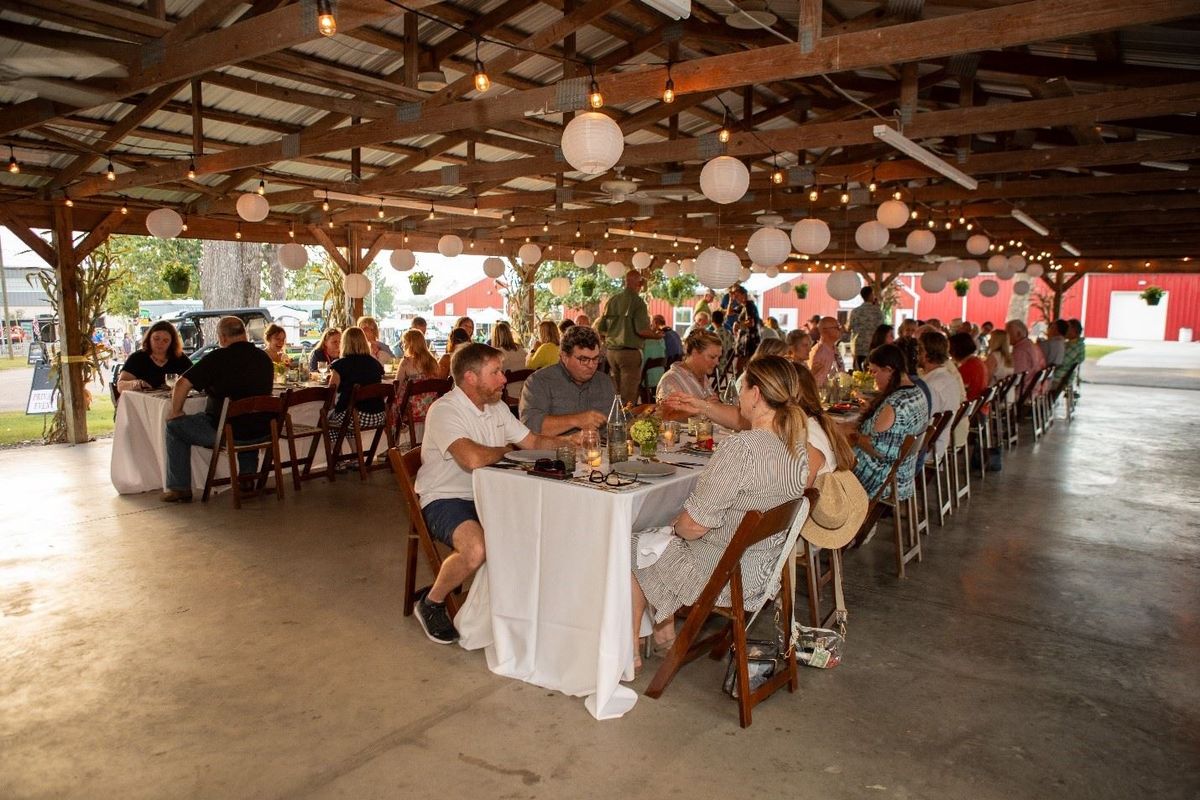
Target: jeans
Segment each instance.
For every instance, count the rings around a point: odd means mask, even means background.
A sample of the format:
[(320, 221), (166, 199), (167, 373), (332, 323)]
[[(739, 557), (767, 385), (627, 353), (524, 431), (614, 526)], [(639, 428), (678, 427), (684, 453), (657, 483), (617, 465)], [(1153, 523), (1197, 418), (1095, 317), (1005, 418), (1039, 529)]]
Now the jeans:
[[(174, 491), (190, 491), (192, 487), (190, 456), (192, 445), (212, 448), (216, 437), (216, 425), (206, 413), (198, 413), (175, 418), (167, 421), (164, 435), (166, 455), (166, 489)], [(239, 474), (251, 474), (257, 472), (258, 454), (255, 450), (238, 454)]]

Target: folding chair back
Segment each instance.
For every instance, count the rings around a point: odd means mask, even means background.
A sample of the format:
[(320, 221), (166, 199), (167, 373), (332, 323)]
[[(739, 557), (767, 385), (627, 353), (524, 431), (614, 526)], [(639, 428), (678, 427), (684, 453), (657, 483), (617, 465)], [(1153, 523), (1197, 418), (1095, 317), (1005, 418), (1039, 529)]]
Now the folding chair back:
[[(226, 398), (219, 421), (213, 452), (202, 496), (202, 502), (207, 502), (214, 486), (230, 484), (234, 509), (240, 509), (243, 494), (238, 466), (239, 453), (263, 450), (267, 454), (258, 473), (253, 496), (262, 493), (270, 472), (274, 471), (277, 499), (283, 501), (283, 490), (279, 430), (284, 411), (282, 398), (271, 395), (259, 395), (236, 400)], [(233, 424), (236, 419), (252, 415), (270, 415), (268, 437), (263, 440), (237, 442), (234, 436)], [(215, 475), (217, 462), (222, 448), (227, 452), (229, 464), (229, 478), (216, 479)]]
[[(746, 549), (773, 536), (790, 530), (803, 501), (797, 498), (764, 512), (752, 511), (747, 512), (696, 602), (687, 611), (687, 616), (670, 651), (646, 691), (647, 696), (658, 699), (681, 667), (705, 652), (721, 655), (730, 637), (736, 666), (740, 725), (745, 728), (751, 724), (751, 709), (786, 683), (792, 692), (799, 688), (794, 643), (790, 642), (785, 658), (785, 667), (757, 688), (751, 691), (748, 670), (745, 614), (741, 562)], [(790, 628), (794, 591), (791, 584), (790, 571), (785, 569), (781, 574), (782, 617)], [(714, 612), (730, 619), (730, 624), (717, 634), (695, 641), (708, 617)], [(731, 607), (719, 608), (716, 603), (727, 584), (730, 588)], [(790, 640), (790, 629), (786, 635)]]
[(400, 421), (408, 427), (410, 448), (418, 447), (421, 440), (417, 437), (416, 430), (417, 421), (413, 418), (412, 399), (425, 394), (435, 393), (439, 398), (453, 389), (453, 382), (448, 378), (425, 378), (427, 379), (411, 380), (406, 382), (400, 395), (399, 412)]
[(521, 369), (517, 370), (506, 370), (504, 373), (506, 378), (506, 382), (503, 395), (503, 399), (515, 416), (518, 414), (520, 395), (519, 389), (510, 393), (510, 388), (515, 384), (523, 385), (524, 381), (536, 371), (532, 369)]
[(946, 468), (947, 460), (943, 454), (934, 451), (933, 460), (928, 459), (934, 443), (947, 427), (953, 415), (949, 410), (933, 414), (918, 452), (917, 485), (921, 494), (918, 507), (919, 514), (918, 531), (928, 533), (930, 528), (928, 505), (927, 473), (932, 469), (935, 479), (935, 485), (940, 527), (944, 525), (944, 519), (952, 512), (951, 491), (948, 472)]
[[(411, 616), (418, 593), (415, 587), (418, 547), (424, 552), (431, 571), (435, 578), (440, 570), (443, 560), (437, 546), (424, 521), (418, 496), (415, 490), (415, 480), (421, 464), (421, 448), (418, 446), (405, 452), (396, 447), (388, 448), (388, 458), (409, 518), (410, 526), (405, 559), (405, 580), (403, 600), (403, 616)], [(453, 593), (447, 596), (447, 610), (452, 618), (458, 610), (458, 601)]]
[(655, 400), (655, 388), (649, 385), (648, 380), (650, 369), (666, 369), (666, 361), (665, 357), (647, 359), (643, 365), (641, 375), (639, 386), (639, 398), (642, 403), (653, 403)]
[[(285, 437), (288, 444), (288, 456), (280, 467), (290, 468), (295, 490), (300, 492), (302, 479), (306, 480), (312, 477), (311, 467), (315, 459), (318, 444), (323, 445), (326, 463), (325, 474), (330, 482), (334, 481), (335, 471), (332, 464), (332, 448), (327, 413), (333, 399), (334, 393), (331, 387), (307, 387), (287, 390), (283, 396)], [(296, 424), (292, 416), (291, 409), (310, 404), (320, 404), (316, 425)], [(307, 454), (301, 458), (297, 445), (298, 439), (311, 439)]]
[[(381, 439), (386, 435), (388, 448), (395, 446), (393, 430), (386, 419), (378, 425), (366, 426), (362, 425), (359, 406), (367, 400), (380, 400), (386, 412), (394, 397), (395, 387), (393, 383), (379, 383), (377, 384), (361, 384), (354, 387), (346, 412), (337, 431), (332, 450), (333, 456), (330, 468), (332, 469), (343, 460), (356, 459), (361, 480), (366, 480)], [(374, 430), (374, 435), (367, 451), (363, 452), (361, 436), (363, 430)], [(343, 455), (341, 451), (343, 442), (348, 439), (352, 441), (353, 452)]]

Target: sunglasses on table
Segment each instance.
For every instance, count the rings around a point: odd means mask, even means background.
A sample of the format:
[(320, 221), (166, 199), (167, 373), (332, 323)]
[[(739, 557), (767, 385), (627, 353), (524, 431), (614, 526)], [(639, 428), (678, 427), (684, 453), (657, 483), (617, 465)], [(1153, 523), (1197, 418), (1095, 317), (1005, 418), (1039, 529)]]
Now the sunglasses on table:
[(562, 460), (556, 459), (539, 458), (534, 463), (532, 469), (536, 472), (566, 474), (566, 465)]

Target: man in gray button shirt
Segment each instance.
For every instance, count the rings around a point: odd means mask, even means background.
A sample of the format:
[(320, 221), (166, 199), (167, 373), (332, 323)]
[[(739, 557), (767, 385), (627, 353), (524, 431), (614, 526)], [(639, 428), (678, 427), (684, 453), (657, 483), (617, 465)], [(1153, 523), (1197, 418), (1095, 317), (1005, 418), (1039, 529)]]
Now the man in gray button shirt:
[(597, 372), (600, 361), (600, 342), (597, 332), (591, 327), (576, 325), (567, 330), (560, 342), (560, 362), (538, 370), (525, 381), (520, 400), (520, 419), (531, 431), (545, 435), (559, 435), (585, 428), (598, 428), (605, 423), (615, 395), (615, 384), (607, 374)]

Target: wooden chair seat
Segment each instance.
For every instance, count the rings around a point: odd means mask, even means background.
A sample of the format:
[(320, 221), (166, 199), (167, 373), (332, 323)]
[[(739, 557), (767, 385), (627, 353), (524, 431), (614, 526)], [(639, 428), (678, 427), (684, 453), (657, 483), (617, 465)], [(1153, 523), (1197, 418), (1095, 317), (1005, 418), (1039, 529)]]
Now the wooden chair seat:
[[(314, 474), (311, 469), (314, 462), (318, 444), (323, 445), (326, 461), (325, 475), (330, 482), (334, 481), (335, 472), (332, 462), (332, 448), (327, 413), (333, 397), (333, 390), (328, 387), (308, 387), (300, 389), (290, 389), (283, 395), (285, 437), (288, 443), (288, 458), (280, 466), (290, 468), (295, 490), (301, 491), (301, 481), (320, 476), (320, 472)], [(292, 419), (291, 409), (313, 403), (320, 403), (317, 425), (297, 424)], [(302, 459), (299, 455), (298, 441), (306, 438), (311, 439), (308, 452)]]
[[(382, 438), (386, 435), (388, 448), (395, 446), (393, 426), (389, 425), (386, 417), (380, 424), (368, 426), (363, 424), (359, 408), (362, 403), (369, 400), (382, 400), (386, 414), (393, 398), (395, 388), (393, 383), (355, 385), (349, 403), (334, 438), (330, 463), (331, 470), (344, 460), (355, 460), (362, 480), (368, 479), (368, 470), (372, 468), (377, 450)], [(375, 430), (370, 446), (364, 454), (361, 435), (364, 430)], [(342, 445), (347, 440), (351, 440), (352, 452), (342, 454)]]
[[(409, 518), (409, 531), (405, 560), (405, 583), (403, 593), (403, 616), (411, 616), (417, 596), (416, 581), (417, 551), (423, 551), (430, 569), (435, 579), (441, 568), (443, 559), (438, 544), (431, 535), (424, 520), (418, 496), (415, 490), (415, 480), (421, 464), (421, 447), (417, 447), (403, 452), (397, 447), (388, 448), (388, 458)], [(459, 607), (459, 599), (452, 593), (446, 597), (447, 612), (453, 619)]]
[[(256, 496), (263, 493), (270, 473), (274, 471), (277, 499), (283, 501), (282, 461), (280, 452), (279, 431), (284, 412), (282, 398), (271, 395), (263, 395), (234, 400), (226, 398), (219, 418), (212, 456), (202, 496), (202, 502), (207, 502), (215, 485), (230, 485), (234, 509), (240, 509), (243, 495)], [(268, 437), (254, 440), (235, 440), (233, 426), (236, 419), (253, 415), (270, 415)], [(266, 455), (258, 472), (253, 490), (247, 492), (242, 489), (242, 477), (239, 473), (238, 454), (252, 451), (264, 451)], [(228, 454), (229, 478), (216, 478), (217, 463), (222, 449)]]

